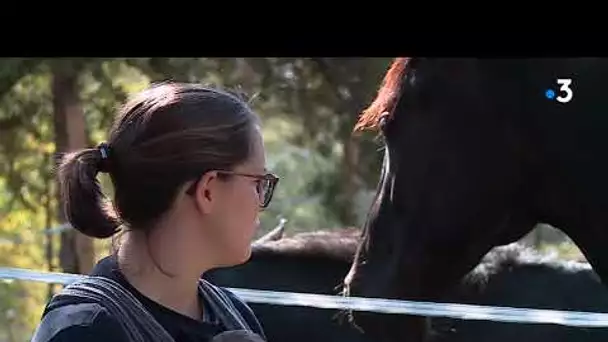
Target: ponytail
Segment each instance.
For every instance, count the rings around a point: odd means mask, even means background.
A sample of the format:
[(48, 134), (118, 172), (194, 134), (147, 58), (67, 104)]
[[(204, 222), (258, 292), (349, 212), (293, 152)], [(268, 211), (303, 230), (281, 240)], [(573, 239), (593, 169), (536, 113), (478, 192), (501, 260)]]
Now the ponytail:
[(94, 149), (86, 149), (66, 154), (60, 163), (58, 173), (64, 213), (69, 223), (77, 230), (88, 236), (98, 238), (108, 238), (117, 232), (121, 222), (107, 199), (103, 194), (99, 183), (96, 177), (99, 172), (107, 172), (109, 149), (104, 143)]

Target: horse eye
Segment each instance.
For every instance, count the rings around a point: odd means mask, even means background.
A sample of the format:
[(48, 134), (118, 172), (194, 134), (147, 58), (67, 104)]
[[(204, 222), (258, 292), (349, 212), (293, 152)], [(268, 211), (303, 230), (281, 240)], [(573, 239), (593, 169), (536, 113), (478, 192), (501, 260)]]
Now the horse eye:
[(382, 113), (380, 118), (378, 122), (379, 128), (384, 135), (386, 135), (390, 121), (391, 121), (390, 114), (389, 112), (385, 112), (383, 113)]
[(386, 128), (387, 122), (387, 118), (386, 116), (382, 116), (379, 121), (379, 126), (382, 131), (384, 131)]
[(417, 84), (417, 80), (416, 73), (415, 71), (412, 71), (410, 76), (408, 77), (408, 81), (409, 85), (413, 87)]

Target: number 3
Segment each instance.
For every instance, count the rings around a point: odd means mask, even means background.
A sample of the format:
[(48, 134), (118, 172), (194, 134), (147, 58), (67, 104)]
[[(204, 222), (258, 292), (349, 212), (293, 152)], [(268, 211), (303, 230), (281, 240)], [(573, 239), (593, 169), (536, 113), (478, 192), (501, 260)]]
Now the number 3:
[(573, 80), (569, 79), (557, 79), (557, 84), (561, 85), (560, 90), (561, 92), (565, 92), (565, 97), (562, 97), (561, 95), (556, 98), (556, 100), (562, 103), (565, 103), (570, 102), (573, 96), (573, 92), (570, 86)]

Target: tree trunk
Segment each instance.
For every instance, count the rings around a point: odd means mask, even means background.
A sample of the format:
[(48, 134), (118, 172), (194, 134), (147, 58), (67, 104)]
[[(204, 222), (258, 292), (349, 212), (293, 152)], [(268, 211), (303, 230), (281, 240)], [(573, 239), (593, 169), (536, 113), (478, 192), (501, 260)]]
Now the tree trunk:
[[(45, 180), (45, 185), (46, 189), (44, 197), (45, 209), (45, 225), (46, 229), (45, 234), (45, 255), (47, 263), (48, 271), (51, 272), (55, 271), (53, 262), (54, 256), (54, 238), (53, 234), (49, 231), (53, 223), (53, 219), (52, 196), (53, 196), (51, 183), (52, 179), (47, 176)], [(48, 284), (47, 295), (47, 300), (50, 300), (54, 294), (54, 284)], [(52, 163), (52, 158), (47, 157), (47, 163), (51, 158), (50, 162)]]
[[(79, 71), (71, 60), (59, 60), (53, 66), (53, 74), (52, 87), (55, 128), (55, 142), (58, 155), (81, 148), (86, 147), (85, 123), (83, 110), (79, 95), (78, 75)], [(94, 248), (92, 239), (75, 230), (71, 229), (61, 233), (60, 264), (63, 271), (68, 273), (83, 274), (89, 273), (94, 265)], [(62, 209), (58, 211), (58, 221), (65, 223), (66, 219)], [(58, 202), (62, 203), (61, 194), (58, 190)]]
[(356, 203), (358, 184), (358, 174), (357, 170), (359, 157), (359, 145), (355, 137), (348, 137), (343, 140), (344, 147), (342, 176), (342, 182), (341, 191), (344, 197), (343, 203), (344, 209), (342, 218), (347, 225), (355, 226), (359, 224), (356, 212)]

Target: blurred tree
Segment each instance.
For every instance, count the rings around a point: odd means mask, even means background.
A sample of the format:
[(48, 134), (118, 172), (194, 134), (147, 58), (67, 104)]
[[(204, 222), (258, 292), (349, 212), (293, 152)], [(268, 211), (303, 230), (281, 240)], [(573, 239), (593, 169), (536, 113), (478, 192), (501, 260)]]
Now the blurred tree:
[(42, 61), (41, 59), (31, 58), (4, 58), (0, 60), (0, 98), (2, 98), (6, 93), (10, 91), (13, 87), (21, 78), (30, 73), (37, 68)]
[[(390, 60), (386, 58), (248, 58), (249, 71), (240, 75), (249, 75), (246, 90), (251, 93), (259, 94), (260, 103), (273, 103), (276, 115), (288, 117), (298, 124), (298, 129), (284, 139), (295, 145), (318, 151), (321, 155), (334, 161), (334, 167), (327, 168), (312, 179), (306, 190), (309, 195), (322, 194), (324, 211), (324, 215), (334, 216), (335, 220), (342, 225), (357, 225), (361, 223), (357, 217), (354, 203), (360, 189), (375, 186), (381, 156), (376, 152), (377, 144), (366, 136), (361, 139), (352, 135), (352, 128), (360, 112), (372, 98)], [(234, 85), (239, 79), (232, 81)], [(362, 148), (365, 154), (361, 156)]]
[[(0, 102), (0, 121), (6, 122), (11, 121), (20, 123), (11, 127), (3, 127), (0, 132), (0, 265), (36, 269), (44, 269), (47, 263), (46, 256), (42, 247), (46, 240), (40, 230), (48, 223), (47, 199), (51, 207), (56, 205), (55, 197), (48, 197), (48, 175), (52, 175), (52, 165), (49, 161), (53, 150), (53, 131), (51, 99), (48, 83), (50, 79), (49, 73), (36, 68), (36, 72), (24, 75), (14, 83), (10, 90), (4, 93)], [(0, 285), (0, 332), (9, 332), (15, 340), (26, 340), (39, 318), (47, 293), (45, 284), (14, 281), (2, 281)]]
[[(76, 59), (65, 59), (64, 58), (49, 61), (52, 74), (52, 82), (51, 87), (53, 99), (53, 103), (55, 138), (55, 156), (60, 157), (75, 150), (87, 147), (87, 143), (84, 114), (80, 97), (80, 86), (79, 81), (80, 73), (86, 65), (84, 60)], [(86, 274), (90, 272), (94, 265), (94, 249), (92, 239), (73, 229), (61, 233), (60, 263), (63, 272)], [(57, 210), (58, 222), (65, 222), (66, 220), (63, 210)], [(58, 192), (59, 203), (63, 203), (62, 194)]]
[(360, 113), (371, 100), (387, 65), (387, 60), (372, 58), (316, 58), (312, 60), (324, 78), (327, 85), (334, 95), (334, 103), (331, 107), (336, 111), (336, 128), (334, 140), (338, 141), (342, 144), (341, 153), (341, 166), (333, 176), (336, 192), (333, 197), (329, 192), (326, 201), (335, 197), (334, 207), (337, 211), (341, 221), (349, 225), (358, 225), (355, 209), (355, 201), (359, 190), (366, 185), (362, 178), (362, 173), (377, 173), (378, 167), (378, 154), (374, 154), (371, 159), (368, 157), (361, 159), (361, 139), (352, 134), (352, 129)]

